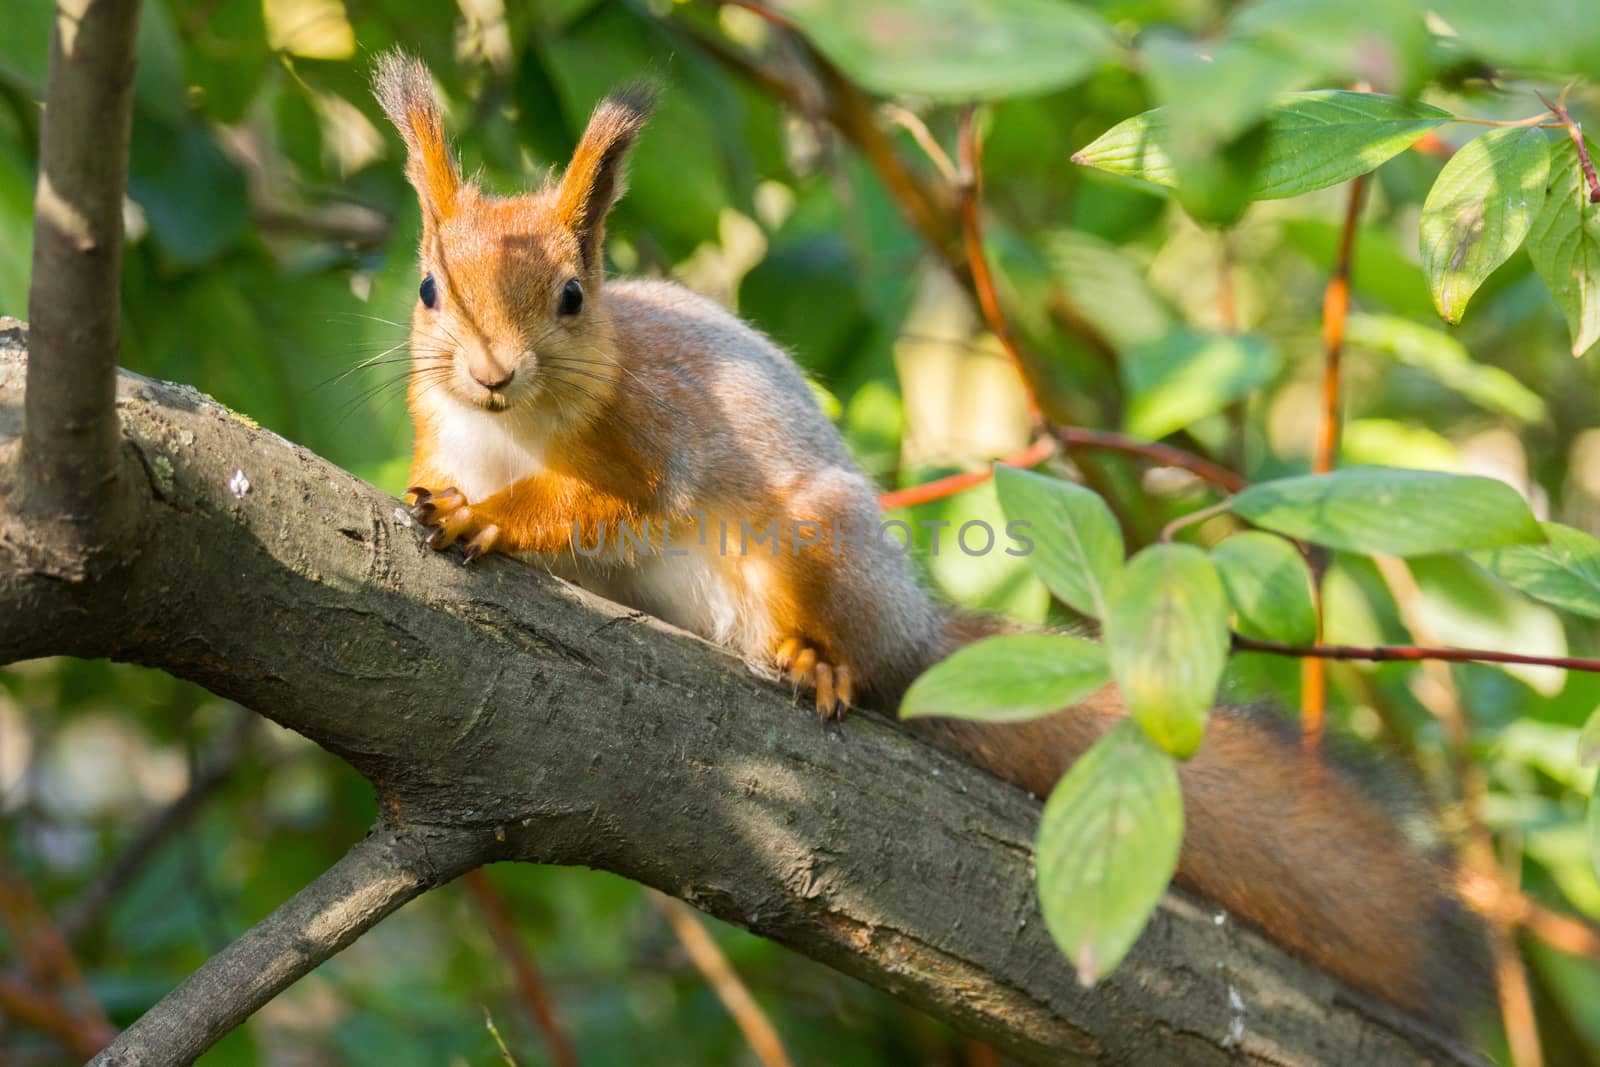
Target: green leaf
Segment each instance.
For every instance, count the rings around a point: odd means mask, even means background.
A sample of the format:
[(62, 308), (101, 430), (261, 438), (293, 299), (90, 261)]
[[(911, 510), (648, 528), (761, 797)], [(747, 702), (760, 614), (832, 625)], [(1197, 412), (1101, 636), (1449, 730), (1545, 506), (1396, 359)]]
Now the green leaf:
[(1224, 586), (1210, 558), (1198, 548), (1181, 544), (1158, 544), (1135, 555), (1109, 588), (1110, 609), (1102, 629), (1113, 674), (1132, 716), (1158, 746), (1183, 759), (1198, 749), (1229, 651), (1228, 604)]
[(906, 694), (900, 709), (900, 717), (942, 716), (989, 722), (1016, 722), (1051, 714), (1065, 709), (1106, 684), (1110, 677), (1103, 648), (1090, 640), (1059, 634), (1011, 634), (987, 638), (954, 653), (918, 678)]
[(994, 479), (1008, 524), (1023, 523), (1035, 546), (1028, 556), (1031, 566), (1052, 593), (1081, 614), (1104, 620), (1108, 601), (1105, 588), (1122, 569), (1124, 550), (1121, 532), (1105, 501), (1091, 490), (1064, 480), (1016, 468), (997, 466)]
[(1236, 629), (1242, 634), (1294, 644), (1308, 644), (1316, 638), (1316, 614), (1312, 596), (1312, 577), (1305, 561), (1293, 544), (1278, 536), (1259, 531), (1247, 531), (1228, 537), (1210, 552), (1234, 610)]
[(1151, 745), (1135, 723), (1124, 721), (1115, 726), (1073, 765), (1053, 790), (1043, 812), (1038, 833), (1036, 864), (1041, 911), (1052, 937), (1071, 960), (1081, 983), (1088, 985), (1112, 971), (1130, 950), (1163, 896), (1176, 868), (1183, 830), (1182, 796), (1173, 759)]
[(1155, 340), (1171, 329), (1172, 314), (1147, 281), (1145, 269), (1134, 260), (1128, 250), (1100, 237), (1077, 230), (1064, 229), (1050, 232), (1044, 238), (1044, 255), (1049, 264), (1052, 280), (1068, 294), (1077, 310), (1120, 349)]
[[(1576, 145), (1566, 138), (1551, 153), (1548, 193), (1527, 239), (1530, 258), (1565, 315), (1572, 338), (1572, 355), (1582, 356), (1600, 340), (1600, 205), (1588, 203), (1589, 190), (1579, 164)], [(1595, 146), (1585, 139), (1592, 159), (1596, 154)]]
[(1586, 833), (1589, 849), (1590, 864), (1596, 873), (1600, 875), (1600, 777), (1597, 777), (1595, 788), (1590, 797), (1587, 810), (1586, 825)]
[[(1378, 94), (1333, 90), (1286, 94), (1278, 99), (1269, 113), (1266, 147), (1249, 196), (1255, 200), (1287, 198), (1331, 186), (1371, 171), (1410, 146), (1425, 133), (1451, 120), (1451, 114), (1433, 106)], [(1178, 178), (1166, 147), (1171, 133), (1167, 108), (1157, 108), (1122, 122), (1072, 157), (1077, 163), (1175, 188)]]
[(1548, 413), (1544, 400), (1503, 369), (1475, 362), (1464, 346), (1448, 333), (1396, 316), (1352, 313), (1347, 320), (1346, 337), (1349, 344), (1382, 353), (1405, 365), (1418, 369), (1482, 407), (1527, 422), (1544, 421)]
[(1062, 0), (782, 0), (777, 8), (799, 25), (820, 50), (856, 81), (876, 93), (921, 95), (951, 101), (1036, 94), (1078, 83), (1113, 54), (1117, 43), (1111, 29), (1097, 14)]
[(1472, 555), (1473, 560), (1519, 591), (1558, 608), (1591, 618), (1600, 618), (1600, 540), (1569, 526), (1548, 522), (1540, 525), (1548, 541), (1543, 544), (1516, 545)]
[(1532, 6), (1508, 4), (1501, 0), (1431, 0), (1428, 6), (1458, 37), (1461, 45), (1494, 66), (1519, 68), (1565, 75), (1574, 70), (1588, 69), (1600, 53), (1600, 25), (1594, 17), (1593, 0), (1540, 0)]
[(1580, 767), (1589, 767), (1600, 764), (1600, 709), (1596, 709), (1588, 718), (1579, 736), (1577, 758)]
[(1265, 385), (1273, 377), (1278, 361), (1277, 352), (1263, 336), (1244, 334), (1208, 334), (1180, 328), (1156, 340), (1128, 350), (1120, 364), (1129, 395), (1124, 424), (1128, 432), (1142, 438), (1160, 438), (1222, 409)]
[(1294, 477), (1257, 483), (1232, 498), (1232, 511), (1256, 525), (1291, 537), (1346, 551), (1410, 556), (1542, 542), (1542, 532), (1522, 496), (1505, 483), (1484, 477), (1373, 466), (1345, 468), (1329, 474)]
[(1427, 196), (1419, 223), (1419, 238), (1422, 262), (1437, 311), (1449, 323), (1459, 322), (1468, 302), (1486, 278), (1520, 247), (1544, 201), (1544, 187), (1551, 163), (1547, 136), (1537, 127), (1497, 129), (1479, 136), (1457, 150), (1444, 167)]

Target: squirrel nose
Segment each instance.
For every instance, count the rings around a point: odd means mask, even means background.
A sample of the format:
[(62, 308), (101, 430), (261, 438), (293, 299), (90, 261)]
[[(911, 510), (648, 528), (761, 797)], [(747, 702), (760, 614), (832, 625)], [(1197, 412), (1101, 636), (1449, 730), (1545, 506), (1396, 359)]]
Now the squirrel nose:
[(513, 369), (502, 372), (497, 368), (474, 369), (470, 372), (473, 379), (486, 388), (492, 390), (500, 390), (509, 385), (515, 376), (515, 370)]

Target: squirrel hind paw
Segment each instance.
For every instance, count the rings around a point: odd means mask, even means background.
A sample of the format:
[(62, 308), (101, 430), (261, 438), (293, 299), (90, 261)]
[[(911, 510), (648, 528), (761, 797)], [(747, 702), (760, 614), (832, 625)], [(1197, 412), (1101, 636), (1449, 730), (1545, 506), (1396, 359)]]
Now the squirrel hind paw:
[(803, 687), (812, 690), (815, 695), (815, 706), (819, 718), (824, 721), (839, 721), (850, 707), (853, 695), (853, 678), (848, 666), (830, 663), (819, 656), (818, 650), (798, 637), (789, 637), (780, 644), (774, 655), (774, 662), (781, 674), (789, 680), (797, 692)]

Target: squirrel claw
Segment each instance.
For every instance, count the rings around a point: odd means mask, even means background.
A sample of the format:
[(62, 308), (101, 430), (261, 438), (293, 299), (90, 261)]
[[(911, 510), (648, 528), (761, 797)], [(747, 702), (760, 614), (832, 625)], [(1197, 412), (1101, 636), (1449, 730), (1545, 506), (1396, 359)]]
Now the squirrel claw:
[(453, 486), (435, 493), (422, 487), (411, 487), (406, 492), (415, 498), (409, 514), (420, 527), (431, 528), (425, 543), (433, 550), (443, 550), (463, 538), (467, 541), (464, 562), (469, 562), (497, 547), (500, 529), (475, 515), (462, 492)]
[(479, 557), (493, 549), (500, 533), (499, 527), (491, 524), (482, 528), (470, 538), (465, 547), (463, 565), (469, 564)]
[(782, 642), (774, 654), (774, 663), (781, 673), (793, 686), (797, 694), (802, 687), (813, 689), (815, 696), (815, 705), (818, 716), (823, 722), (840, 720), (851, 705), (853, 684), (850, 668), (833, 664), (819, 658), (817, 650), (796, 637), (789, 637)]

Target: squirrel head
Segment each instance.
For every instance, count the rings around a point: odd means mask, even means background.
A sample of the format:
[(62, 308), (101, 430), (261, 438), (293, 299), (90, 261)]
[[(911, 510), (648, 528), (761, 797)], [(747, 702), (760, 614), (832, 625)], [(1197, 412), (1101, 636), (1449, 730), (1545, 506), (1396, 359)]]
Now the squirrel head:
[(602, 297), (604, 224), (609, 211), (624, 189), (624, 159), (652, 110), (656, 91), (649, 85), (630, 86), (598, 104), (563, 175), (536, 191), (513, 197), (488, 196), (463, 175), (449, 147), (428, 70), (419, 60), (396, 51), (381, 57), (374, 72), (375, 94), (407, 146), (406, 175), (419, 197), (423, 224), (418, 301), (412, 318), (412, 358), (455, 398), (494, 412), (528, 404), (549, 404), (557, 415), (574, 415), (605, 403), (618, 372)]

